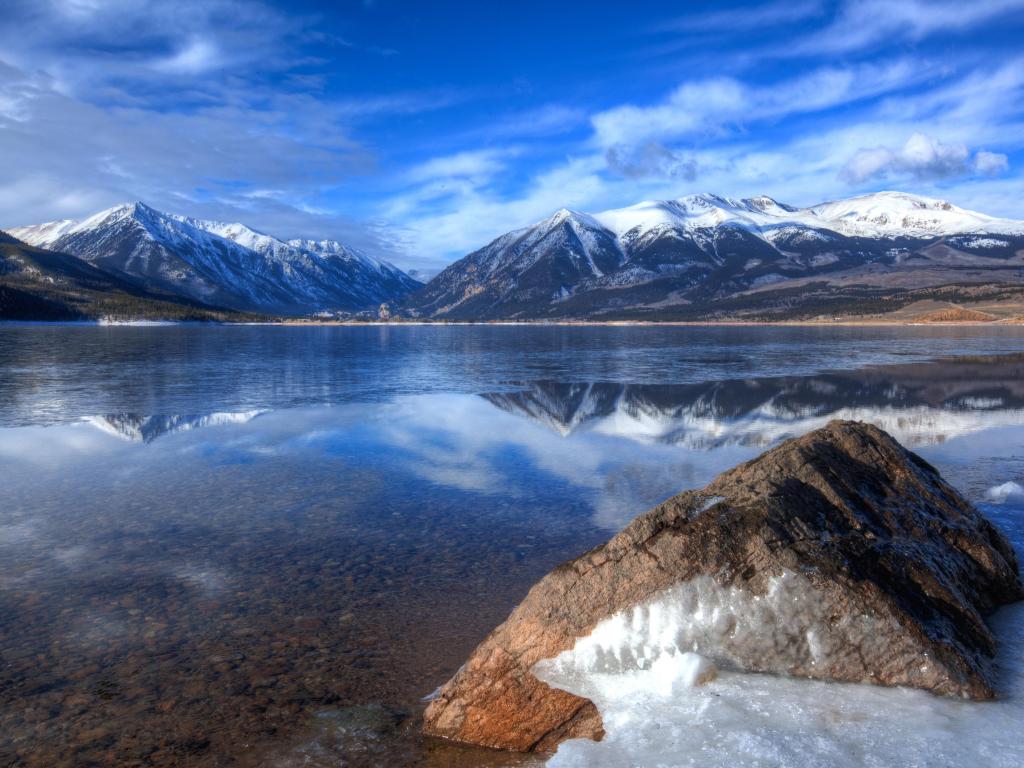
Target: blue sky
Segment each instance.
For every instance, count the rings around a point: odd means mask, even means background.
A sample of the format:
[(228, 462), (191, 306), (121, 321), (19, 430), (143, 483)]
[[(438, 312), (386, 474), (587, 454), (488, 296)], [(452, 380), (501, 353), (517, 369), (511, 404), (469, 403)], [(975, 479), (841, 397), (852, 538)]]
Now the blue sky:
[(168, 211), (241, 222), (279, 236), (337, 237), (386, 256), (403, 267), (433, 271), (510, 229), (534, 222), (562, 206), (594, 211), (704, 190), (741, 197), (764, 193), (797, 206), (879, 189), (905, 189), (1002, 216), (1024, 217), (1024, 0), (927, 1), (799, 0), (740, 3), (539, 3), (404, 2), (379, 0), (328, 3), (225, 0), (165, 3), (136, 0), (6, 0), (0, 33), (0, 227), (78, 216), (136, 198)]

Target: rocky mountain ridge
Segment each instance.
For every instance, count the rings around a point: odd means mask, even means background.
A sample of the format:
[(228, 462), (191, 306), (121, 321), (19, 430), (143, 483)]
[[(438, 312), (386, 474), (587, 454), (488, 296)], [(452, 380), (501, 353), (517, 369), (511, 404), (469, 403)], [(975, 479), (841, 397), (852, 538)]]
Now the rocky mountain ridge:
[(394, 266), (334, 241), (293, 240), (286, 242), (237, 223), (223, 223), (164, 213), (140, 202), (119, 205), (81, 220), (65, 220), (11, 229), (9, 234), (31, 245), (70, 254), (112, 274), (145, 287), (174, 293), (207, 304), (240, 310), (306, 315), (317, 311), (376, 309), (381, 303), (397, 300), (422, 285)]

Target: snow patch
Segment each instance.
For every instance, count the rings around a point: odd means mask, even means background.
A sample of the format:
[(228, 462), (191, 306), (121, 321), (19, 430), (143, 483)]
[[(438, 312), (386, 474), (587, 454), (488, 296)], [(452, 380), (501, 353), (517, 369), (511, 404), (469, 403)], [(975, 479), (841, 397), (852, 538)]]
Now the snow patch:
[(1000, 248), (1009, 246), (1008, 241), (992, 238), (976, 237), (974, 238), (965, 238), (958, 243), (962, 247), (987, 248)]

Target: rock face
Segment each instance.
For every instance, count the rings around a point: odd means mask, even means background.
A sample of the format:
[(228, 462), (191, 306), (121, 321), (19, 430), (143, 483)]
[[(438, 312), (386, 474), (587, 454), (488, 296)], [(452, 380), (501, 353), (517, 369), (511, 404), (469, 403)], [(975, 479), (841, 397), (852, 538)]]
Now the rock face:
[(497, 748), (545, 752), (566, 738), (603, 736), (601, 715), (590, 701), (548, 686), (534, 675), (547, 665), (587, 663), (592, 671), (650, 663), (652, 655), (697, 650), (720, 667), (842, 681), (918, 687), (943, 695), (982, 699), (995, 696), (989, 666), (996, 644), (982, 617), (1001, 605), (1024, 598), (1015, 556), (1008, 541), (930, 465), (874, 426), (836, 421), (720, 475), (703, 490), (684, 492), (641, 516), (605, 544), (557, 568), (541, 580), (501, 626), (492, 631), (426, 710), (424, 730), (428, 734)]

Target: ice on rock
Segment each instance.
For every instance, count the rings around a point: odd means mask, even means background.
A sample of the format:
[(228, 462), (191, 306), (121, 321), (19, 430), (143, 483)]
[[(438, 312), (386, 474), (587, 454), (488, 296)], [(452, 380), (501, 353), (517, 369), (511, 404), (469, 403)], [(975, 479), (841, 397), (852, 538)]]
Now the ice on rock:
[(578, 640), (573, 648), (537, 664), (534, 671), (540, 678), (561, 688), (594, 674), (613, 674), (651, 669), (663, 658), (692, 651), (727, 669), (751, 669), (782, 674), (805, 675), (816, 666), (886, 655), (877, 645), (885, 635), (883, 624), (894, 619), (862, 614), (852, 614), (822, 598), (806, 577), (788, 571), (770, 579), (765, 594), (758, 594), (743, 588), (721, 586), (707, 575), (671, 587), (652, 600), (599, 622), (590, 635)]
[[(598, 768), (624, 766), (692, 766), (696, 768), (815, 768), (826, 765), (836, 768), (949, 768), (964, 766), (1007, 768), (1024, 766), (1024, 742), (1018, 737), (1024, 717), (1024, 604), (1004, 609), (991, 622), (1001, 642), (997, 662), (1001, 680), (999, 701), (980, 703), (939, 697), (920, 690), (823, 682), (783, 676), (722, 671), (712, 685), (689, 685), (706, 677), (698, 672), (708, 661), (704, 656), (679, 650), (682, 644), (757, 630), (776, 643), (788, 633), (763, 623), (794, 620), (799, 614), (783, 607), (786, 601), (800, 600), (800, 577), (789, 575), (773, 586), (773, 593), (756, 600), (704, 584), (697, 590), (669, 591), (654, 603), (602, 623), (571, 650), (533, 668), (548, 683), (592, 700), (601, 713), (606, 735), (600, 743), (582, 738), (563, 743), (548, 764), (549, 768)], [(828, 655), (828, 637), (806, 626), (789, 638), (804, 637), (806, 650)]]

